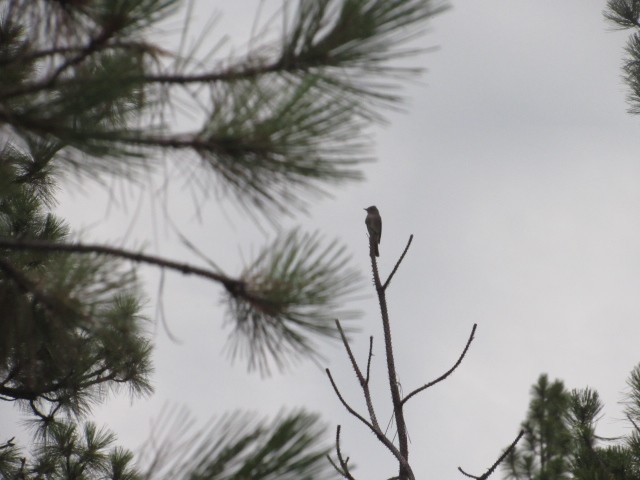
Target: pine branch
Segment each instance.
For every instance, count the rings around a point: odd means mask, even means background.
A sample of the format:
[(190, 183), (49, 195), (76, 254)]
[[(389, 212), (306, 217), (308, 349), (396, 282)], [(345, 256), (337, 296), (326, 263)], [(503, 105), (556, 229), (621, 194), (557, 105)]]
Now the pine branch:
[(155, 256), (143, 254), (105, 245), (76, 243), (61, 243), (36, 240), (5, 238), (0, 238), (0, 248), (5, 248), (13, 250), (25, 250), (51, 252), (63, 252), (81, 254), (87, 254), (108, 255), (113, 257), (122, 258), (138, 263), (144, 263), (180, 272), (185, 275), (193, 275), (205, 278), (222, 284), (227, 290), (235, 292), (241, 290), (240, 282), (217, 273), (211, 270), (205, 269)]
[(257, 368), (264, 374), (268, 374), (271, 360), (280, 368), (298, 357), (317, 356), (317, 348), (309, 334), (319, 334), (324, 337), (335, 338), (335, 332), (329, 325), (333, 317), (353, 318), (358, 313), (353, 311), (338, 311), (341, 300), (352, 295), (359, 286), (359, 274), (346, 264), (345, 250), (333, 242), (321, 249), (318, 234), (306, 235), (294, 231), (279, 238), (259, 255), (252, 265), (246, 268), (239, 279), (230, 278), (215, 271), (160, 257), (99, 244), (61, 243), (38, 240), (0, 238), (0, 247), (17, 251), (61, 252), (90, 255), (105, 255), (173, 270), (186, 275), (193, 275), (222, 284), (226, 288), (230, 320), (234, 327), (229, 346), (232, 357), (247, 356), (250, 369)]
[(288, 362), (304, 357), (319, 358), (317, 345), (312, 334), (329, 339), (338, 338), (332, 320), (337, 317), (349, 319), (358, 316), (360, 312), (340, 310), (340, 305), (352, 296), (361, 285), (359, 273), (349, 265), (345, 248), (334, 241), (322, 247), (320, 233), (302, 234), (298, 229), (280, 236), (262, 250), (251, 264), (245, 267), (240, 277), (244, 290), (241, 295), (228, 295), (228, 309), (229, 321), (234, 327), (228, 346), (232, 359), (239, 355), (249, 358), (249, 370), (256, 369), (263, 374), (269, 374), (272, 364), (282, 370)]
[(640, 1), (636, 0), (608, 0), (607, 7), (603, 13), (604, 17), (613, 24), (622, 29), (633, 28), (640, 28)]
[(325, 429), (320, 423), (318, 417), (303, 411), (281, 414), (271, 422), (258, 419), (253, 415), (240, 412), (229, 414), (196, 429), (197, 423), (185, 412), (164, 412), (153, 427), (148, 443), (141, 453), (142, 463), (146, 465), (146, 478), (171, 479), (185, 477), (218, 480), (233, 478), (259, 480), (295, 480), (307, 478), (329, 479), (329, 467), (325, 460), (328, 449), (321, 444)]
[[(179, 149), (194, 152), (217, 181), (244, 206), (268, 215), (305, 211), (309, 197), (325, 195), (325, 186), (362, 179), (359, 165), (371, 159), (364, 131), (371, 121), (381, 119), (378, 107), (390, 107), (399, 101), (399, 79), (419, 72), (394, 65), (396, 59), (416, 52), (404, 46), (424, 29), (425, 22), (446, 7), (438, 0), (319, 0), (315, 2), (300, 2), (276, 47), (256, 49), (276, 53), (269, 58), (251, 51), (245, 58), (214, 67), (196, 58), (185, 59), (158, 46), (139, 40), (140, 31), (171, 11), (177, 2), (159, 0), (146, 2), (112, 2), (94, 10), (91, 4), (62, 8), (64, 20), (57, 19), (58, 11), (17, 1), (8, 25), (22, 32), (26, 26), (16, 22), (28, 17), (33, 24), (28, 27), (33, 36), (16, 33), (15, 43), (22, 41), (20, 51), (2, 59), (8, 72), (15, 71), (20, 81), (9, 82), (0, 92), (0, 120), (15, 127), (18, 134), (54, 138), (64, 146), (67, 160), (80, 172), (100, 167), (103, 172), (130, 177), (133, 171), (152, 166), (154, 162), (130, 161), (149, 156), (152, 149)], [(169, 106), (188, 101), (189, 95), (206, 116), (201, 130), (185, 136), (169, 130), (164, 122), (138, 128), (134, 120), (156, 112), (161, 119)], [(60, 44), (39, 36), (49, 28), (64, 40), (63, 32), (71, 37)], [(169, 68), (157, 61), (159, 55), (177, 59)], [(200, 103), (202, 88), (207, 89), (206, 103)], [(25, 65), (32, 65), (33, 75), (26, 74)]]

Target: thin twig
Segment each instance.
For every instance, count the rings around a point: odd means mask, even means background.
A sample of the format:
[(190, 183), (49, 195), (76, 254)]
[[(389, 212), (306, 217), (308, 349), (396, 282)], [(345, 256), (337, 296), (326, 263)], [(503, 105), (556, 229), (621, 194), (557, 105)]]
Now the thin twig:
[(390, 282), (393, 276), (394, 276), (406, 254), (412, 242), (413, 238), (413, 234), (411, 234), (409, 238), (408, 242), (404, 250), (390, 274), (383, 286), (383, 290), (387, 290), (386, 289)]
[(368, 371), (367, 374), (367, 379), (364, 378), (360, 369), (356, 361), (347, 339), (341, 326), (339, 320), (335, 320), (337, 327), (346, 350), (363, 392), (365, 399), (371, 422), (378, 430), (379, 428), (378, 422), (375, 413), (368, 384)]
[(350, 414), (351, 414), (357, 418), (368, 427), (377, 434), (376, 427), (372, 423), (367, 420), (350, 406), (343, 397), (336, 384), (328, 368), (324, 370), (327, 374), (334, 390), (340, 401)]
[(473, 475), (466, 472), (460, 467), (457, 468), (462, 474), (470, 478), (477, 480), (486, 480), (495, 470), (499, 465), (511, 452), (516, 446), (519, 441), (526, 431), (521, 430), (516, 438), (509, 446), (493, 465), (482, 475), (478, 476)]
[(444, 380), (460, 365), (466, 354), (474, 337), (475, 332), (478, 324), (474, 324), (471, 333), (463, 351), (458, 359), (452, 368), (436, 379), (414, 390), (410, 393), (402, 400), (402, 404), (406, 403), (410, 398), (424, 390)]
[(45, 415), (41, 412), (38, 409), (35, 405), (34, 401), (30, 400), (29, 404), (34, 414), (39, 417), (44, 421), (47, 422), (51, 420), (51, 417)]
[(366, 382), (367, 386), (369, 384), (370, 374), (370, 370), (372, 355), (373, 340), (373, 336), (370, 336), (369, 340), (369, 350), (367, 362), (366, 378)]
[(337, 465), (336, 464), (329, 454), (327, 454), (326, 457), (327, 459), (337, 472), (339, 474), (344, 477), (345, 475), (340, 467)]
[(12, 447), (16, 444), (14, 442), (15, 436), (5, 442), (5, 444), (0, 446), (0, 450)]
[(337, 386), (328, 368), (325, 369), (333, 388), (340, 401), (350, 414), (351, 414), (367, 426), (376, 436), (381, 443), (387, 447), (403, 467), (410, 469), (410, 468), (406, 461), (395, 446), (379, 429), (353, 409), (344, 399)]
[(336, 431), (336, 453), (340, 464), (339, 468), (327, 454), (329, 460), (336, 470), (345, 478), (349, 480), (355, 480), (349, 470), (348, 461), (349, 463), (349, 456), (344, 460), (340, 447), (340, 432), (342, 426), (338, 425)]

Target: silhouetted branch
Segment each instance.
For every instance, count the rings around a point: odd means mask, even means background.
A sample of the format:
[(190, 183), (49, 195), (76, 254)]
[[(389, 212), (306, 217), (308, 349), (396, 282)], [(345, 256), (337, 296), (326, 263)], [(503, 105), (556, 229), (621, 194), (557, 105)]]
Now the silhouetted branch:
[(411, 397), (432, 386), (447, 378), (460, 364), (465, 356), (474, 337), (475, 332), (478, 324), (474, 324), (471, 333), (463, 351), (457, 361), (452, 368), (436, 379), (416, 389), (410, 393), (402, 400), (402, 404), (406, 403)]
[(340, 401), (350, 414), (357, 418), (368, 427), (377, 434), (378, 430), (372, 423), (367, 420), (350, 406), (343, 397), (336, 384), (331, 374), (329, 368), (325, 369), (334, 390)]
[(16, 444), (14, 442), (15, 437), (16, 436), (12, 437), (8, 440), (4, 443), (6, 444), (0, 446), (0, 450), (12, 447)]
[(144, 263), (177, 271), (185, 275), (194, 275), (221, 283), (232, 293), (237, 290), (241, 282), (209, 270), (160, 257), (103, 245), (95, 244), (69, 243), (59, 243), (37, 240), (30, 240), (22, 239), (18, 240), (4, 237), (0, 239), (0, 248), (6, 248), (14, 250), (25, 250), (87, 254), (108, 255), (126, 259), (136, 263)]
[[(358, 366), (347, 339), (341, 326), (339, 321), (336, 319), (336, 325), (338, 329), (344, 345), (363, 392), (372, 425), (379, 429), (379, 427), (373, 406), (370, 392), (368, 384), (368, 367), (367, 370), (367, 379), (364, 378), (360, 369)], [(368, 366), (369, 368), (369, 361)]]
[(404, 250), (393, 269), (390, 274), (388, 278), (382, 287), (384, 291), (385, 290), (398, 269), (408, 250), (412, 242), (413, 238), (413, 234), (411, 234), (409, 238), (408, 242)]
[(499, 465), (509, 454), (516, 446), (516, 445), (523, 435), (524, 435), (525, 431), (521, 430), (515, 440), (509, 446), (493, 465), (481, 476), (477, 476), (470, 474), (466, 472), (460, 467), (457, 468), (462, 474), (470, 478), (477, 480), (486, 480), (495, 470)]
[(373, 336), (370, 336), (369, 341), (369, 349), (367, 363), (366, 383), (368, 386), (370, 375), (370, 370), (372, 355), (373, 340)]
[[(393, 352), (390, 323), (387, 304), (386, 300), (385, 289), (381, 283), (376, 258), (375, 256), (370, 255), (375, 287), (378, 298), (383, 327), (388, 379), (397, 430), (399, 448), (397, 458), (400, 464), (399, 475), (400, 479), (405, 480), (407, 479), (414, 480), (415, 476), (408, 462), (409, 454), (407, 429), (404, 417), (402, 401), (397, 378), (397, 374)], [(386, 284), (390, 281), (393, 274), (397, 269), (402, 259), (406, 253), (412, 240), (413, 236), (411, 236), (407, 245), (396, 265)]]
[[(379, 428), (368, 421), (358, 413), (345, 401), (337, 387), (328, 367), (325, 370), (336, 394), (343, 405), (347, 410), (351, 414), (367, 426), (376, 436), (381, 443), (386, 446), (399, 462), (401, 466), (411, 472), (411, 471), (410, 467), (405, 459), (400, 453), (400, 452), (395, 446), (382, 432)], [(415, 478), (412, 473), (411, 479)]]
[(356, 480), (350, 473), (348, 464), (349, 458), (344, 459), (340, 448), (340, 434), (341, 426), (338, 424), (336, 432), (336, 452), (340, 466), (339, 468), (334, 462), (328, 454), (327, 457), (332, 465), (336, 470), (341, 475), (348, 480)]
[(35, 415), (45, 422), (47, 422), (51, 420), (52, 419), (52, 415), (46, 415), (41, 412), (38, 409), (35, 405), (34, 401), (32, 399), (29, 403), (31, 409)]

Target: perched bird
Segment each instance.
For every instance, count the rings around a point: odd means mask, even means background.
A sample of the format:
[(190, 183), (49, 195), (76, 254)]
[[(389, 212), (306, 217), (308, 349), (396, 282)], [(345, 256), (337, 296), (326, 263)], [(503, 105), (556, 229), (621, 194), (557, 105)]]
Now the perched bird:
[(378, 246), (380, 244), (382, 227), (381, 217), (378, 210), (376, 206), (372, 206), (365, 208), (367, 215), (365, 221), (367, 227), (370, 240), (370, 245), (376, 257), (380, 256)]

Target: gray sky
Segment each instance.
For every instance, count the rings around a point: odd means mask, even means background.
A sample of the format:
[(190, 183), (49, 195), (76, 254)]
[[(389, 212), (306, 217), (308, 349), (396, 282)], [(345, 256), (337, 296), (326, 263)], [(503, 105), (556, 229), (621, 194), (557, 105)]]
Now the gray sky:
[[(429, 70), (420, 83), (407, 88), (406, 112), (390, 114), (388, 125), (374, 129), (372, 137), (378, 162), (365, 166), (367, 181), (341, 189), (284, 227), (300, 224), (347, 243), (365, 277), (369, 271), (363, 207), (376, 203), (384, 220), (380, 265), (388, 273), (412, 232), (415, 241), (388, 294), (400, 382), (406, 392), (438, 376), (455, 362), (475, 321), (479, 329), (466, 360), (450, 379), (411, 401), (407, 409), (412, 461), (417, 478), (461, 478), (456, 466), (480, 475), (515, 436), (528, 406), (530, 388), (541, 372), (563, 380), (569, 388), (590, 386), (598, 390), (606, 404), (600, 435), (611, 436), (624, 432), (620, 402), (628, 374), (639, 360), (640, 316), (640, 119), (626, 113), (625, 90), (620, 69), (627, 32), (614, 32), (601, 16), (605, 1), (487, 0), (480, 2), (453, 2), (453, 9), (431, 21), (431, 30), (418, 44), (441, 48), (414, 61)], [(171, 342), (161, 326), (156, 327), (155, 396), (131, 401), (124, 393), (96, 409), (96, 421), (114, 428), (122, 443), (134, 449), (144, 440), (163, 406), (187, 406), (198, 422), (237, 408), (273, 415), (283, 408), (303, 407), (323, 413), (332, 437), (336, 423), (343, 425), (343, 448), (358, 466), (359, 478), (388, 478), (396, 471), (392, 458), (367, 430), (343, 410), (322, 371), (313, 364), (302, 365), (285, 374), (266, 379), (246, 374), (244, 364), (230, 365), (222, 350), (226, 340), (218, 286), (168, 273), (162, 298), (170, 328), (182, 343)], [(198, 219), (189, 191), (180, 185), (173, 192), (167, 208), (182, 233), (232, 275), (274, 232), (268, 228), (261, 230), (227, 204), (222, 212), (214, 199), (203, 206)], [(127, 231), (126, 210), (136, 208), (140, 192), (117, 183), (115, 202), (90, 186), (63, 194), (59, 213), (75, 227), (85, 226), (88, 239), (121, 239)], [(143, 193), (141, 212), (125, 243), (129, 247), (147, 243), (151, 252), (195, 262), (170, 229), (150, 188)], [(365, 310), (353, 348), (364, 362), (369, 334), (375, 336), (374, 395), (380, 418), (388, 418), (390, 402), (386, 386), (381, 328), (373, 290), (366, 299), (350, 305)], [(210, 33), (213, 42), (226, 33), (239, 54), (249, 38), (256, 0), (205, 2), (196, 2), (198, 25), (213, 14), (212, 5), (226, 15)], [(366, 411), (345, 353), (335, 345), (325, 348), (330, 368), (351, 403)], [(145, 269), (153, 317), (159, 276)], [(10, 408), (1, 406), (0, 415), (9, 418)]]

